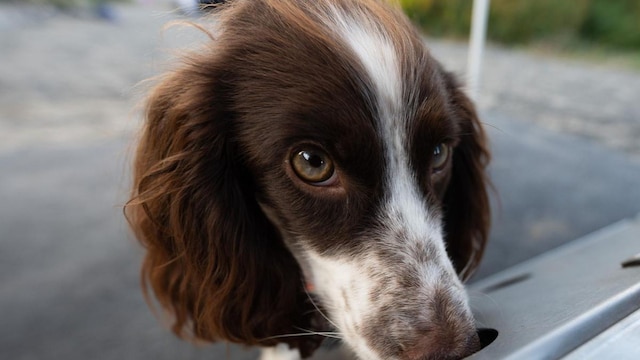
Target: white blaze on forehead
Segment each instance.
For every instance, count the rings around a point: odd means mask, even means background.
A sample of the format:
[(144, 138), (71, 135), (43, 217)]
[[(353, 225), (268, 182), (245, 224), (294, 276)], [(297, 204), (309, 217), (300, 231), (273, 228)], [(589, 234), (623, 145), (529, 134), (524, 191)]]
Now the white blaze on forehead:
[(401, 110), (402, 98), (402, 88), (401, 71), (397, 55), (397, 51), (389, 35), (384, 32), (381, 24), (375, 24), (373, 19), (367, 18), (367, 14), (352, 13), (348, 14), (332, 6), (332, 17), (326, 20), (328, 26), (336, 31), (342, 40), (346, 43), (356, 56), (366, 71), (375, 89), (379, 107), (383, 117), (389, 118), (395, 115)]
[(401, 230), (408, 235), (408, 241), (429, 242), (436, 248), (439, 257), (436, 262), (445, 266), (449, 272), (454, 272), (446, 254), (440, 222), (428, 212), (418, 185), (416, 176), (409, 164), (407, 124), (409, 118), (415, 114), (413, 107), (416, 102), (406, 97), (416, 94), (412, 92), (405, 94), (403, 89), (405, 82), (413, 80), (403, 78), (398, 48), (394, 41), (404, 41), (385, 31), (384, 25), (362, 13), (347, 13), (335, 7), (331, 7), (332, 17), (326, 20), (327, 25), (331, 27), (353, 52), (363, 67), (373, 87), (376, 105), (378, 111), (376, 119), (385, 148), (388, 194), (386, 206), (381, 214), (385, 223), (389, 224), (389, 230)]
[(407, 141), (406, 126), (407, 116), (406, 101), (403, 101), (403, 84), (397, 50), (389, 34), (384, 31), (382, 24), (376, 24), (364, 14), (346, 14), (333, 7), (334, 15), (331, 19), (336, 32), (354, 53), (366, 72), (365, 76), (369, 79), (374, 91), (374, 98), (378, 112), (376, 117), (385, 147), (390, 181), (398, 174), (398, 168), (408, 159), (405, 145)]

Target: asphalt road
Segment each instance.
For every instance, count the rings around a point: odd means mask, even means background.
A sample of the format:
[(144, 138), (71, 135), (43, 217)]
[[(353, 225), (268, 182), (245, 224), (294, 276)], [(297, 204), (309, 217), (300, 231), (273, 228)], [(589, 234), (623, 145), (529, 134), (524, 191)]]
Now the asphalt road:
[[(3, 314), (0, 329), (0, 359), (255, 359), (257, 353), (223, 345), (196, 347), (175, 339), (147, 308), (139, 288), (140, 248), (128, 233), (121, 209), (127, 195), (129, 154), (133, 125), (120, 120), (129, 117), (128, 89), (149, 73), (131, 70), (154, 56), (153, 43), (147, 45), (144, 34), (127, 36), (135, 26), (128, 21), (117, 27), (80, 18), (63, 23), (50, 21), (0, 35), (0, 45), (9, 50), (0, 56), (4, 68), (0, 75), (0, 257), (0, 308)], [(484, 106), (483, 116), (493, 142), (494, 160), (490, 169), (496, 190), (494, 226), (487, 254), (476, 280), (640, 211), (640, 166), (633, 146), (614, 146), (586, 133), (545, 125), (527, 116), (536, 108), (515, 96), (505, 112), (500, 106)], [(55, 52), (55, 37), (76, 37), (65, 52)], [(632, 107), (620, 113), (632, 130), (639, 116)], [(57, 73), (38, 73), (37, 63), (47, 64), (47, 55)], [(90, 34), (110, 29), (111, 35), (97, 45)], [(154, 31), (163, 21), (155, 17), (144, 22), (146, 31)], [(122, 20), (139, 19), (140, 8), (124, 14)], [(38, 32), (48, 39), (36, 49)], [(517, 108), (531, 109), (520, 113), (507, 110)], [(542, 102), (540, 112), (551, 112)], [(439, 49), (444, 52), (451, 45), (443, 44)], [(29, 79), (30, 83), (20, 85), (20, 79)], [(84, 46), (88, 40), (95, 52)], [(26, 54), (38, 55), (28, 60)]]

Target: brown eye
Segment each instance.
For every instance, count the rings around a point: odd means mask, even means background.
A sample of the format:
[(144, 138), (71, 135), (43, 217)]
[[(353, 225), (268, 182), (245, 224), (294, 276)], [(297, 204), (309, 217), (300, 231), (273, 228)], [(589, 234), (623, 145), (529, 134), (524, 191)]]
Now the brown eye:
[(326, 153), (318, 149), (310, 148), (297, 151), (292, 155), (291, 161), (292, 167), (297, 176), (304, 181), (314, 185), (323, 186), (330, 185), (335, 173), (333, 162)]
[(433, 172), (440, 171), (447, 164), (450, 154), (450, 148), (446, 143), (441, 143), (434, 147), (433, 151), (432, 168)]

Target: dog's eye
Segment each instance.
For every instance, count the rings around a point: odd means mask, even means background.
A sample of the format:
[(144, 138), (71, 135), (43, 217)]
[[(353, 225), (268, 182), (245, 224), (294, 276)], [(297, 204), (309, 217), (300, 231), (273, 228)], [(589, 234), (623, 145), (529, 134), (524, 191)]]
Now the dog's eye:
[(312, 148), (309, 148), (297, 151), (292, 155), (291, 162), (294, 171), (298, 177), (305, 181), (314, 185), (323, 186), (330, 185), (335, 173), (333, 162), (326, 153), (318, 149)]
[(450, 148), (446, 143), (441, 143), (434, 147), (433, 151), (432, 168), (433, 172), (439, 171), (443, 169), (447, 163), (450, 155)]

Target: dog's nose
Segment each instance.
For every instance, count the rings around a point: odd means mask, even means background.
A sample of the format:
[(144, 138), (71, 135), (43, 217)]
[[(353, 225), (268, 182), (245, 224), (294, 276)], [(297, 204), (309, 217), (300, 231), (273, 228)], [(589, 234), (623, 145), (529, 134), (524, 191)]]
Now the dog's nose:
[(481, 346), (480, 340), (475, 329), (471, 329), (462, 333), (456, 332), (451, 329), (438, 329), (431, 330), (424, 334), (414, 343), (405, 350), (402, 357), (405, 360), (450, 360), (461, 359), (470, 355), (480, 350)]

